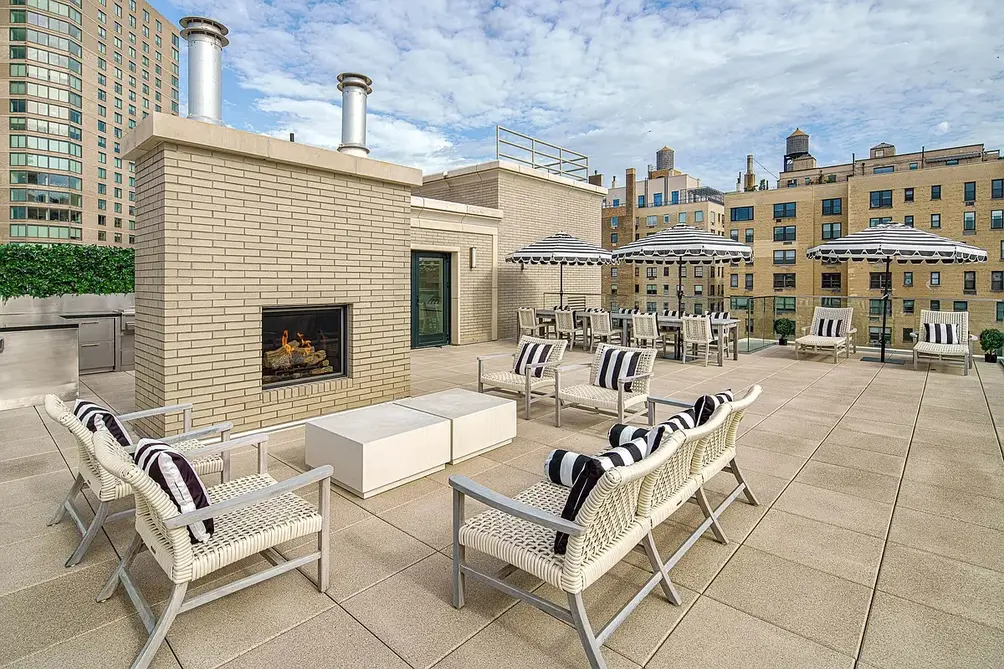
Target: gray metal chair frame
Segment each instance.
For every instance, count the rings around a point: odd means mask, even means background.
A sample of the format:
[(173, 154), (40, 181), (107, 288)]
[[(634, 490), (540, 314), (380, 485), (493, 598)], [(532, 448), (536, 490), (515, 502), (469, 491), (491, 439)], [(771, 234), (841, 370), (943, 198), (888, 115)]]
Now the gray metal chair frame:
[[(86, 451), (84, 440), (93, 439), (89, 431), (57, 397), (46, 397), (45, 408), (50, 417), (66, 427), (78, 442), (78, 472), (68, 493), (49, 522), (49, 526), (59, 524), (68, 513), (81, 536), (81, 540), (64, 565), (68, 568), (79, 563), (104, 525), (133, 515), (136, 509), (128, 509), (114, 513), (109, 512), (115, 499), (109, 499), (109, 486), (97, 483), (92, 473), (89, 481), (84, 470), (97, 465)], [(227, 422), (192, 430), (192, 403), (185, 403), (129, 413), (117, 416), (120, 422), (125, 423), (157, 415), (183, 414), (183, 433), (161, 440), (170, 444), (218, 436), (226, 441), (232, 428), (232, 423)], [(85, 523), (74, 501), (86, 486), (90, 487), (100, 503), (90, 523)], [(229, 480), (230, 461), (229, 452), (222, 456), (221, 470), (213, 463), (195, 463), (196, 470), (201, 474), (220, 472), (222, 481)], [(94, 489), (95, 485), (102, 490)]]
[[(150, 635), (132, 665), (132, 669), (147, 669), (177, 615), (271, 578), (315, 562), (317, 566), (316, 584), (320, 592), (327, 590), (329, 581), (330, 503), (330, 478), (334, 470), (327, 464), (278, 483), (268, 475), (267, 433), (222, 442), (193, 451), (189, 455), (203, 457), (255, 445), (258, 452), (258, 474), (222, 484), (218, 488), (233, 487), (233, 495), (216, 500), (208, 507), (181, 513), (159, 485), (137, 466), (106, 429), (94, 434), (95, 453), (102, 466), (131, 485), (136, 499), (136, 532), (113, 573), (97, 597), (98, 603), (109, 599), (121, 583)], [(145, 544), (172, 582), (172, 589), (160, 617), (156, 618), (129, 571), (130, 566)], [(272, 566), (256, 573), (185, 599), (192, 581), (209, 576), (220, 568), (256, 553), (265, 558)], [(215, 547), (209, 539), (204, 557), (211, 556), (210, 564), (196, 574), (195, 550), (189, 540), (187, 525), (215, 517), (218, 533), (229, 515), (234, 513), (236, 532)], [(288, 509), (308, 506), (320, 519), (316, 551), (294, 559), (286, 559), (274, 548), (282, 543), (314, 532), (305, 530), (311, 519)], [(291, 492), (311, 484), (318, 485), (319, 506), (317, 510)], [(256, 529), (274, 531), (271, 543), (264, 534)], [(211, 500), (216, 488), (208, 488)], [(240, 521), (253, 527), (244, 529)]]

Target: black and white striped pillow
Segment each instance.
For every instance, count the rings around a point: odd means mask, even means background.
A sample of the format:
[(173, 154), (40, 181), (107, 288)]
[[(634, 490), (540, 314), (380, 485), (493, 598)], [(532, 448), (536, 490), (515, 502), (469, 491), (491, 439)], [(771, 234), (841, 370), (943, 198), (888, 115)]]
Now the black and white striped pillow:
[[(206, 489), (189, 462), (182, 453), (165, 443), (150, 439), (140, 439), (134, 457), (135, 463), (161, 487), (182, 513), (208, 507), (210, 502)], [(188, 530), (192, 544), (208, 541), (215, 529), (212, 518), (188, 525)]]
[(663, 435), (680, 430), (692, 429), (698, 424), (694, 408), (690, 408), (680, 412), (659, 425), (665, 428)]
[[(618, 386), (618, 380), (635, 375), (640, 358), (641, 352), (637, 351), (628, 351), (611, 347), (605, 347), (600, 362), (597, 368), (593, 384), (599, 387), (616, 390)], [(632, 381), (625, 384), (625, 392), (632, 392)]]
[(570, 488), (589, 460), (598, 460), (605, 471), (618, 466), (626, 466), (638, 462), (653, 452), (646, 437), (642, 436), (594, 456), (587, 455), (560, 449), (555, 449), (548, 454), (544, 464), (545, 473), (551, 482)]
[(648, 443), (650, 453), (658, 449), (665, 430), (658, 429), (660, 426), (650, 428), (634, 426), (625, 424), (614, 424), (608, 432), (608, 442), (612, 449), (623, 445), (640, 438), (645, 438)]
[(714, 395), (705, 395), (701, 397), (695, 402), (694, 409), (694, 414), (697, 420), (697, 425), (702, 425), (708, 421), (716, 409), (724, 403), (734, 401), (732, 390), (728, 390)]
[(814, 335), (825, 337), (839, 337), (841, 332), (843, 320), (839, 319), (819, 319), (817, 329)]
[(89, 401), (78, 399), (75, 403), (72, 413), (90, 432), (96, 432), (101, 426), (98, 419), (123, 448), (130, 448), (132, 444), (132, 439), (120, 421), (108, 409)]
[(536, 342), (523, 342), (517, 353), (513, 369), (514, 373), (525, 376), (527, 375), (537, 378), (542, 378), (545, 367), (539, 367), (532, 369), (528, 369), (528, 366), (548, 361), (553, 345)]
[(935, 323), (925, 323), (925, 340), (930, 343), (943, 344), (960, 344), (960, 338), (958, 333), (957, 324)]

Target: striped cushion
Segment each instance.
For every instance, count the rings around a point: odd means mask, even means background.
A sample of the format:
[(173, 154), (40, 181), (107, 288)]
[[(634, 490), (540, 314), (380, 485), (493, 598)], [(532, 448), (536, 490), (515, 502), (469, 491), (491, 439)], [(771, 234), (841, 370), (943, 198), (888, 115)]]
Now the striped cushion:
[[(91, 432), (96, 432), (101, 424), (107, 429), (121, 446), (128, 449), (132, 447), (132, 439), (120, 421), (107, 409), (95, 403), (84, 400), (77, 400), (73, 409), (74, 416)], [(100, 417), (100, 423), (97, 422)]]
[(925, 341), (938, 344), (961, 344), (957, 324), (933, 323), (924, 323)]
[(724, 403), (733, 401), (733, 394), (731, 390), (729, 390), (713, 395), (705, 395), (701, 397), (695, 402), (694, 409), (694, 415), (696, 416), (698, 425), (702, 425), (708, 421), (716, 409)]
[[(626, 466), (639, 461), (650, 454), (653, 450), (647, 437), (643, 436), (617, 446), (596, 456), (591, 456), (570, 451), (558, 449), (551, 451), (546, 458), (544, 466), (545, 473), (551, 482), (568, 487), (572, 486), (574, 482), (585, 466), (588, 460), (595, 459), (600, 460), (605, 471), (617, 466)], [(652, 430), (660, 436), (663, 430), (661, 428)]]
[(819, 319), (816, 330), (813, 334), (817, 336), (828, 337), (837, 337), (841, 336), (842, 326), (843, 321), (840, 319)]
[[(635, 455), (642, 453), (647, 454), (647, 441), (643, 439), (637, 439), (622, 447), (609, 451), (594, 458), (586, 456), (586, 460), (581, 466), (580, 470), (573, 480), (561, 517), (567, 520), (574, 521), (579, 511), (599, 480), (606, 471), (615, 466), (624, 466), (635, 463)], [(557, 554), (564, 554), (567, 547), (568, 535), (557, 531), (553, 550)]]
[(654, 428), (640, 427), (623, 424), (614, 424), (608, 432), (608, 443), (613, 448), (621, 446), (639, 438), (644, 438), (648, 441), (649, 452), (653, 452), (658, 449), (662, 438), (664, 434), (664, 430)]
[(529, 369), (530, 365), (546, 362), (554, 345), (535, 342), (524, 342), (520, 347), (515, 358), (513, 372), (520, 375), (541, 378), (544, 372), (544, 367), (538, 367), (533, 369)]
[(709, 312), (708, 315), (712, 320), (729, 320), (731, 317), (730, 312)]
[[(641, 353), (637, 351), (628, 351), (607, 346), (603, 353), (593, 381), (593, 385), (604, 388), (617, 390), (618, 386), (618, 380), (626, 377), (635, 376)], [(625, 384), (625, 392), (632, 392), (632, 381)]]
[[(134, 455), (135, 464), (157, 482), (182, 513), (210, 506), (209, 498), (204, 486), (189, 462), (182, 453), (165, 443), (150, 439), (141, 439)], [(192, 544), (206, 542), (215, 530), (212, 518), (189, 525), (188, 530)]]
[(670, 310), (666, 309), (667, 310), (663, 310), (662, 314), (664, 317), (677, 318), (679, 317), (679, 312), (674, 310)]
[(691, 408), (683, 411), (677, 414), (660, 424), (665, 430), (664, 435), (668, 433), (680, 430), (691, 429), (697, 425), (695, 410)]

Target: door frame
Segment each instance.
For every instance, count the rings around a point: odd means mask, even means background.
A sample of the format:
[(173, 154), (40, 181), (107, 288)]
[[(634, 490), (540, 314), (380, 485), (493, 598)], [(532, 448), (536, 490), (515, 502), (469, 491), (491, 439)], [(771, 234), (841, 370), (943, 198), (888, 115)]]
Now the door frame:
[[(453, 250), (427, 250), (419, 248), (412, 248), (410, 273), (411, 281), (410, 299), (411, 327), (411, 348), (419, 348), (449, 345), (453, 343), (456, 336), (455, 291), (456, 281), (455, 272), (457, 267), (456, 258), (457, 253)], [(418, 277), (418, 262), (421, 257), (433, 257), (442, 259), (444, 263), (444, 288), (443, 305), (444, 335), (443, 339), (432, 342), (420, 342), (418, 331), (417, 295)]]

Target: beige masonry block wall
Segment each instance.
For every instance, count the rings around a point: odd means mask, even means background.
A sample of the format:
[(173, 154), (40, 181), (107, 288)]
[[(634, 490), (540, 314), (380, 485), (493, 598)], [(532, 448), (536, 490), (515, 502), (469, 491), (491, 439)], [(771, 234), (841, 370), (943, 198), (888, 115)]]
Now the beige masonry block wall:
[[(499, 224), (504, 214), (501, 210), (412, 196), (411, 231), (411, 251), (433, 251), (451, 254), (452, 276), (452, 330), (451, 343), (460, 345), (490, 341), (497, 338), (497, 293)], [(474, 267), (470, 265), (474, 250)]]
[[(410, 389), (409, 279), (411, 187), (422, 179), (416, 170), (164, 115), (146, 118), (126, 141), (127, 158), (136, 161), (137, 192), (136, 345), (136, 408), (194, 401), (197, 425), (229, 420), (240, 432), (407, 396)], [(264, 306), (349, 305), (347, 377), (263, 391), (261, 381), (261, 311)], [(144, 425), (147, 432), (167, 435), (180, 430), (180, 417)]]
[[(502, 221), (499, 227), (498, 270), (498, 337), (511, 339), (516, 333), (516, 309), (521, 306), (552, 306), (558, 302), (559, 272), (558, 267), (540, 266), (521, 266), (504, 262), (506, 255), (532, 242), (561, 231), (600, 246), (601, 224), (601, 204), (607, 189), (502, 161), (493, 162), (426, 176), (422, 186), (414, 189), (416, 195), (502, 210)], [(601, 305), (601, 270), (597, 267), (565, 269), (565, 293), (586, 293), (590, 304)]]

